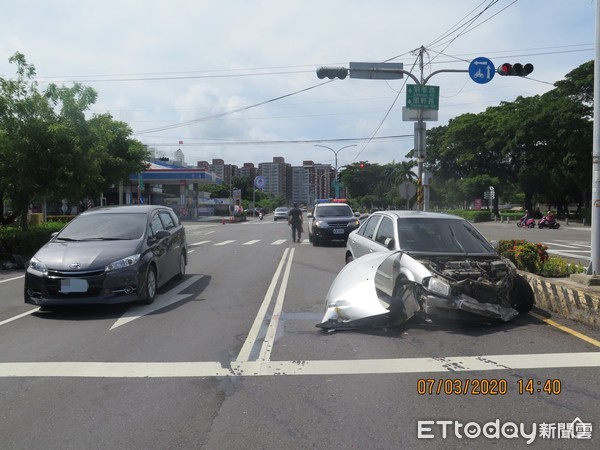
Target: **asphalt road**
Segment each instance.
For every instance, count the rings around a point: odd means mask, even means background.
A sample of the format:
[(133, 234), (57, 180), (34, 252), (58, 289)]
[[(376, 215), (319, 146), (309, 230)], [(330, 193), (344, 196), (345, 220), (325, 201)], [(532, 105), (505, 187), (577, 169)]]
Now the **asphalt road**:
[[(321, 319), (326, 291), (343, 264), (343, 246), (314, 247), (306, 242), (293, 244), (288, 226), (267, 218), (238, 224), (187, 224), (190, 259), (185, 280), (164, 286), (153, 305), (74, 309), (44, 314), (22, 302), (22, 272), (2, 273), (0, 282), (0, 447), (38, 449), (120, 448), (125, 449), (265, 449), (346, 448), (379, 449), (456, 447), (537, 448), (599, 448), (600, 438), (598, 381), (600, 373), (600, 331), (552, 316), (555, 326), (541, 320), (550, 314), (539, 309), (508, 324), (428, 323), (415, 321), (392, 329), (326, 333), (314, 327)], [(579, 228), (555, 230), (518, 230), (515, 225), (492, 223), (478, 226), (489, 239), (520, 238), (519, 233), (537, 232), (558, 249), (561, 243), (589, 243), (589, 230)], [(566, 439), (567, 431), (575, 421), (577, 434)], [(524, 427), (515, 431), (511, 424)]]

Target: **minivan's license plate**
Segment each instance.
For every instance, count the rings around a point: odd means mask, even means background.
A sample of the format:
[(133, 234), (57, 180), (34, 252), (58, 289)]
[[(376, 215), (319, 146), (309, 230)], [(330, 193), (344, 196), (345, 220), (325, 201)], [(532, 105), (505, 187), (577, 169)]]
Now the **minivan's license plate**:
[(333, 230), (333, 234), (344, 234), (344, 229), (340, 229), (338, 228)]
[(87, 280), (84, 280), (75, 278), (71, 279), (68, 278), (60, 280), (60, 292), (62, 293), (83, 292), (87, 292), (89, 286)]

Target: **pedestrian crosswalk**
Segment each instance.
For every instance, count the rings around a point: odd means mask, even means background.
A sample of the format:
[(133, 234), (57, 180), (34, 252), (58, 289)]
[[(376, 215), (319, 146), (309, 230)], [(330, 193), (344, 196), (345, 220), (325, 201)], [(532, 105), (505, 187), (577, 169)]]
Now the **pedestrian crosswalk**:
[[(188, 243), (188, 247), (209, 246), (209, 245), (216, 246), (225, 246), (235, 244), (246, 246), (250, 246), (262, 243), (265, 243), (271, 245), (281, 245), (294, 244), (290, 239), (278, 239), (273, 241), (258, 239), (254, 239), (246, 241), (238, 240), (233, 240), (228, 240), (219, 241), (205, 240), (196, 242), (192, 242)], [(304, 239), (298, 244), (309, 244), (309, 239)]]
[(542, 243), (548, 246), (548, 253), (559, 256), (586, 260), (590, 261), (591, 251), (591, 247), (589, 242), (582, 242), (562, 240), (552, 240)]

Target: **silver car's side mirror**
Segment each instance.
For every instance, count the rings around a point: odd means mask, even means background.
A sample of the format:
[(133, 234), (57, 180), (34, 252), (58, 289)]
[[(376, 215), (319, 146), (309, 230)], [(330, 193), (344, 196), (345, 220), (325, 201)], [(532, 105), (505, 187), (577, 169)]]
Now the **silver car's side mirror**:
[(389, 250), (394, 250), (395, 246), (395, 241), (393, 238), (389, 237), (385, 239), (384, 242), (385, 247)]

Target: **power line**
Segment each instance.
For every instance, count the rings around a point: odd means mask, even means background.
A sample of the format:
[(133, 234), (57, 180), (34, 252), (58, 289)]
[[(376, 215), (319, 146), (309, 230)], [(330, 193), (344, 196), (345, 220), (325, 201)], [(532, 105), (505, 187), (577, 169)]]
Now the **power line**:
[(332, 82), (336, 80), (331, 80), (315, 85), (290, 93), (248, 106), (200, 118), (165, 126), (142, 130), (132, 133), (135, 135), (139, 135), (169, 130), (171, 129), (178, 128), (196, 123), (213, 119), (235, 113), (247, 110), (285, 98), (302, 93)]
[(368, 140), (376, 140), (381, 142), (398, 140), (411, 139), (413, 138), (413, 134), (406, 134), (402, 135), (391, 135), (376, 137), (346, 138), (322, 139), (292, 140), (249, 140), (215, 141), (189, 142), (189, 140), (194, 138), (187, 138), (187, 143), (177, 145), (172, 143), (150, 143), (144, 144), (150, 147), (178, 146), (183, 147), (212, 146), (223, 146), (246, 145), (260, 145), (283, 144), (310, 144), (324, 142), (333, 143), (358, 142)]

